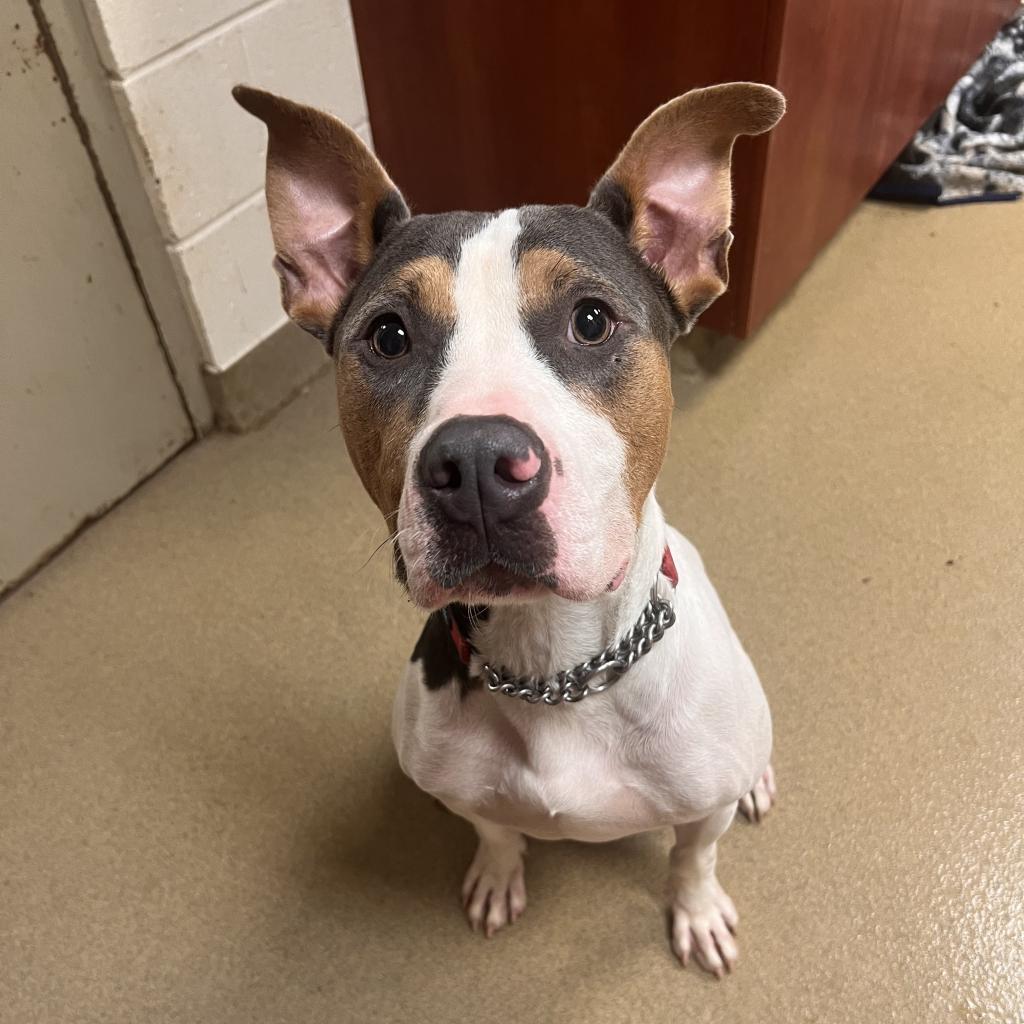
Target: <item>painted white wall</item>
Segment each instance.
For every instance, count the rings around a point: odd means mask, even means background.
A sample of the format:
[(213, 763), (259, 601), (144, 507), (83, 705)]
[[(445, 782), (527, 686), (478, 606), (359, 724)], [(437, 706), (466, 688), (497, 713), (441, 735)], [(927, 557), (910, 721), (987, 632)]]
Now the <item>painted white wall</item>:
[(272, 248), (262, 194), (265, 137), (262, 125), (239, 109), (230, 96), (231, 86), (244, 81), (332, 111), (369, 138), (369, 126), (348, 0), (182, 0), (81, 0), (134, 154), (135, 161), (210, 367), (223, 371), (283, 324), (276, 277), (271, 269)]
[(14, 0), (0, 56), (0, 222), (4, 243), (0, 248), (0, 592), (18, 580), (85, 522), (102, 512), (194, 438), (193, 431), (163, 353), (161, 343), (125, 253), (53, 65), (38, 43), (37, 26), (27, 0)]

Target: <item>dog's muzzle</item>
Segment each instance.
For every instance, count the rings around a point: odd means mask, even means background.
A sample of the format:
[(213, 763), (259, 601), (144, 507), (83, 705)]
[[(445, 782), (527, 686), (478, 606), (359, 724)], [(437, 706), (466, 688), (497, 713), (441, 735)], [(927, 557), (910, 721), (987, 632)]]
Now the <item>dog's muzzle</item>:
[(453, 587), (478, 570), (490, 565), (518, 577), (539, 580), (549, 573), (554, 557), (554, 539), (540, 508), (548, 493), (551, 476), (551, 459), (542, 441), (530, 427), (508, 416), (456, 416), (441, 424), (422, 447), (416, 467), (416, 480), (423, 508), (444, 551), (432, 575), (445, 587)]

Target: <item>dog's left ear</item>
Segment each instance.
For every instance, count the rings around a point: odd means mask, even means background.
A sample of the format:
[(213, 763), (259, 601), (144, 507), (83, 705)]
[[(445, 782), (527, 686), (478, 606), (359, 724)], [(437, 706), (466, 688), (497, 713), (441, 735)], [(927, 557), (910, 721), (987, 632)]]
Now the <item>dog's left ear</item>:
[(352, 285), (371, 260), (374, 249), (392, 225), (409, 218), (409, 209), (384, 169), (352, 129), (326, 113), (247, 86), (236, 86), (231, 93), (241, 106), (266, 124), (268, 131), (266, 198), (276, 254), (273, 265), (280, 279), (282, 304), (290, 317), (330, 348), (330, 330), (335, 316)]
[(729, 230), (732, 202), (730, 172), (732, 147), (738, 135), (758, 135), (771, 129), (785, 112), (784, 96), (767, 84), (731, 83), (691, 91), (658, 108), (638, 128), (592, 194), (589, 205), (621, 227), (647, 262), (661, 271), (682, 313), (694, 318), (725, 290), (728, 280), (727, 253), (733, 237)]

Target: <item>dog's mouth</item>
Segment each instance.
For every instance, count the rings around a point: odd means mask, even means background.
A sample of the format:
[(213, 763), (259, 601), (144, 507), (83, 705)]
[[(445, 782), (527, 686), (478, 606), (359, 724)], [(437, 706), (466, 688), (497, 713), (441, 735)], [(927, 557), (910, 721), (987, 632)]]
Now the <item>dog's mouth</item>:
[(502, 556), (496, 556), (483, 564), (465, 566), (458, 572), (449, 565), (446, 572), (434, 574), (435, 580), (449, 596), (450, 600), (478, 601), (484, 599), (506, 598), (527, 599), (558, 590), (558, 581), (552, 574), (537, 566), (508, 559)]
[(426, 568), (432, 580), (450, 600), (489, 599), (507, 597), (528, 598), (558, 589), (554, 569), (558, 547), (545, 517), (536, 512), (529, 515), (505, 521), (466, 523), (448, 520), (435, 523), (434, 535), (427, 549)]
[(619, 589), (627, 575), (632, 554), (625, 544), (612, 545), (603, 537), (591, 537), (592, 544), (567, 545), (562, 551), (547, 517), (538, 513), (525, 518), (485, 524), (486, 528), (430, 517), (403, 542), (400, 577), (414, 602), (424, 609), (434, 609), (452, 603), (483, 604), (527, 603), (553, 596), (573, 602), (588, 602)]
[[(458, 579), (437, 580), (447, 600), (474, 603), (498, 599), (527, 600), (553, 594), (569, 600), (590, 600), (594, 595), (589, 590), (584, 593), (565, 587), (554, 574), (500, 559), (496, 559), (461, 575)], [(613, 578), (603, 586), (605, 594), (616, 591), (624, 580), (631, 560), (627, 559)]]

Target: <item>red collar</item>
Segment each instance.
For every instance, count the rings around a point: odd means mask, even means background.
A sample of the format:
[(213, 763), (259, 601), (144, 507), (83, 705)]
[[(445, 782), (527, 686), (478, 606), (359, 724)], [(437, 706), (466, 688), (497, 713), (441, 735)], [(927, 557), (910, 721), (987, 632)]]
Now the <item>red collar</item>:
[[(442, 610), (453, 645), (463, 665), (469, 666), (474, 648), (465, 635), (459, 623), (459, 616), (453, 610), (453, 606), (447, 606)], [(660, 568), (660, 572), (668, 581), (673, 588), (677, 587), (679, 576), (670, 548), (666, 543)]]
[(460, 627), (457, 616), (451, 611), (450, 605), (443, 610), (449, 629), (450, 636), (456, 651), (463, 665), (469, 666), (474, 649), (463, 633)]
[(669, 546), (666, 544), (660, 569), (661, 574), (665, 576), (673, 588), (677, 586), (679, 578), (678, 572)]

